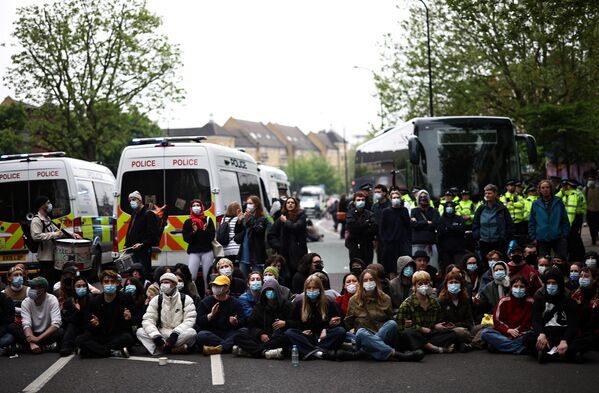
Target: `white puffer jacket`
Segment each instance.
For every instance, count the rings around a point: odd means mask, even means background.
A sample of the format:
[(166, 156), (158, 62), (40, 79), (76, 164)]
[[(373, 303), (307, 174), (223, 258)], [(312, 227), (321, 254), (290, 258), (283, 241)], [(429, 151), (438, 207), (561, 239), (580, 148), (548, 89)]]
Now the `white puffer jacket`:
[(184, 308), (181, 302), (181, 296), (178, 290), (171, 296), (162, 295), (161, 324), (161, 329), (157, 328), (158, 316), (158, 301), (160, 296), (155, 296), (150, 302), (146, 312), (143, 317), (142, 325), (146, 333), (153, 338), (159, 336), (168, 337), (173, 332), (179, 334), (188, 329), (193, 329), (196, 319), (196, 309), (193, 300), (190, 296), (186, 295)]

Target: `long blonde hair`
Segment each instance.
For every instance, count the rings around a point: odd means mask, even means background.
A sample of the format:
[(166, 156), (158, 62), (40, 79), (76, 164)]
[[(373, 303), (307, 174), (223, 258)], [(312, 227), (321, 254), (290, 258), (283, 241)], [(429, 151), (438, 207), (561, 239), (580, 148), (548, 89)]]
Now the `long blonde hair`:
[(302, 322), (307, 322), (312, 310), (312, 303), (307, 296), (306, 288), (313, 282), (320, 290), (320, 295), (317, 302), (318, 307), (323, 321), (326, 320), (328, 312), (328, 301), (326, 297), (325, 290), (321, 280), (316, 274), (312, 274), (305, 280), (304, 287), (304, 293), (301, 312), (301, 316)]

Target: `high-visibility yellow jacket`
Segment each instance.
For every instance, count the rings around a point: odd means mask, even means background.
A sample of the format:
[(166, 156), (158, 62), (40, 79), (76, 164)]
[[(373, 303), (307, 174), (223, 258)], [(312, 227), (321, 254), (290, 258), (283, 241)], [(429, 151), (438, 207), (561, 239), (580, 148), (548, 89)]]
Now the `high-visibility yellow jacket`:
[(506, 206), (515, 224), (520, 223), (524, 221), (524, 198), (515, 193), (506, 192), (505, 194), (500, 197), (500, 201)]
[[(456, 213), (464, 219), (465, 225), (472, 225), (473, 216), (476, 210), (476, 204), (471, 200), (460, 200), (456, 207)], [(470, 216), (467, 220), (463, 216)]]

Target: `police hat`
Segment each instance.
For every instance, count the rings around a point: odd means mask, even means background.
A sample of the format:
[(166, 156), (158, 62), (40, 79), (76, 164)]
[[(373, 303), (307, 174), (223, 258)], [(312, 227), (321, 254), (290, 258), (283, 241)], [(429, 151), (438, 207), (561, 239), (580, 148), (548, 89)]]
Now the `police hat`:
[(461, 191), (461, 195), (469, 195), (471, 194), (470, 190), (465, 189)]
[(367, 191), (371, 191), (373, 189), (373, 185), (369, 183), (367, 183), (362, 185), (358, 188), (361, 190)]
[(448, 190), (443, 194), (446, 196), (453, 196), (453, 193), (449, 190)]
[(516, 185), (516, 181), (512, 179), (511, 179), (507, 181), (506, 184), (507, 186)]

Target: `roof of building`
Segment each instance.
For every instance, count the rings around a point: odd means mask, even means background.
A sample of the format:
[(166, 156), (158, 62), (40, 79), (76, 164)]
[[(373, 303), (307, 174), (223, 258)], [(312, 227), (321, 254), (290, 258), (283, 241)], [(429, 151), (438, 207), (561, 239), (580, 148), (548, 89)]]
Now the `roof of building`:
[(172, 136), (214, 136), (231, 137), (235, 138), (235, 147), (243, 148), (248, 147), (254, 147), (257, 145), (246, 137), (246, 136), (241, 130), (235, 129), (230, 129), (223, 127), (212, 121), (211, 121), (200, 127), (187, 128), (167, 129), (166, 131), (167, 135)]
[(325, 131), (320, 131), (316, 133), (311, 133), (314, 135), (320, 140), (327, 149), (336, 150), (336, 147), (330, 139)]
[(307, 135), (302, 132), (298, 127), (282, 125), (275, 123), (270, 123), (270, 121), (267, 125), (268, 128), (277, 130), (284, 136), (286, 144), (292, 144), (297, 150), (315, 151), (317, 150), (316, 146), (311, 142)]
[(245, 133), (246, 137), (252, 141), (264, 147), (284, 148), (286, 147), (273, 133), (268, 127), (261, 122), (256, 122), (237, 119), (230, 117), (224, 125), (225, 128), (232, 129), (238, 128)]

